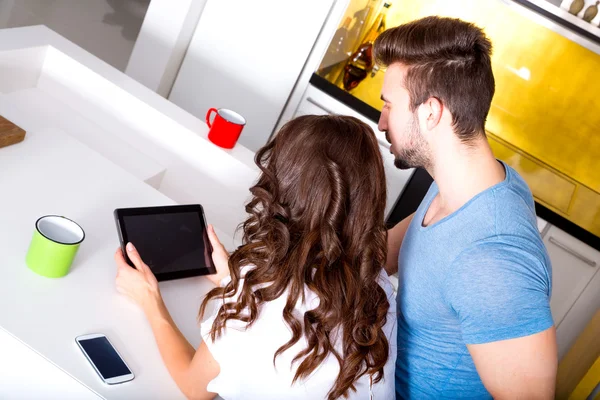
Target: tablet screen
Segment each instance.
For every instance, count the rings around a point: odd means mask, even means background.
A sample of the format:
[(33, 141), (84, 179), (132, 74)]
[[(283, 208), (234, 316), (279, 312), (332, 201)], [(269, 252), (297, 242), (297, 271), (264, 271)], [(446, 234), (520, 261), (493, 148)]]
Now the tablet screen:
[(170, 207), (162, 207), (161, 213), (151, 213), (150, 209), (146, 209), (147, 213), (140, 214), (123, 210), (119, 216), (123, 239), (125, 243), (130, 242), (134, 244), (145, 263), (149, 266), (159, 280), (214, 273), (211, 257), (212, 250), (209, 244), (202, 211), (193, 211), (163, 212)]

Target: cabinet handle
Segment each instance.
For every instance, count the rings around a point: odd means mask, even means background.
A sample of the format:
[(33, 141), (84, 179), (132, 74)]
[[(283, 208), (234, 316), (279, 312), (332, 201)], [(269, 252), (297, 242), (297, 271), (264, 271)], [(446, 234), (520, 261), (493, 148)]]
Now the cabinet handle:
[(590, 259), (582, 255), (581, 254), (555, 239), (554, 237), (550, 236), (549, 238), (549, 242), (553, 244), (575, 257), (592, 267), (596, 267), (597, 265), (596, 261)]
[(316, 106), (322, 109), (326, 112), (331, 115), (337, 115), (339, 114), (326, 107), (322, 105), (316, 101), (312, 98), (311, 97), (307, 97), (306, 100)]

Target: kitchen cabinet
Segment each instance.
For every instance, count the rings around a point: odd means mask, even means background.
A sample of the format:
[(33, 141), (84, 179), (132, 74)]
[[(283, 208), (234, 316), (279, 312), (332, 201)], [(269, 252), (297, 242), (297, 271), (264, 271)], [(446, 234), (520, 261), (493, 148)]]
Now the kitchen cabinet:
[(353, 110), (327, 94), (309, 84), (306, 90), (293, 117), (309, 114), (326, 115), (324, 114), (338, 115), (349, 115), (357, 118), (369, 125), (375, 132), (383, 158), (386, 177), (387, 193), (387, 199), (385, 212), (386, 220), (406, 184), (415, 170), (401, 170), (395, 167), (394, 162), (394, 158), (390, 151), (390, 145), (385, 139), (384, 133), (379, 131), (376, 124), (362, 115)]
[[(539, 217), (537, 217), (537, 224), (538, 230), (543, 238), (546, 235), (547, 231), (549, 228), (549, 226), (548, 222), (544, 220)], [(548, 226), (548, 229), (545, 229), (547, 228)]]
[(552, 279), (553, 285), (551, 301), (552, 313), (557, 330), (557, 335), (559, 358), (565, 355), (600, 306), (600, 252), (578, 240), (555, 226), (551, 226), (545, 234), (544, 239), (552, 264)]
[[(557, 328), (557, 336), (559, 360), (566, 354), (598, 310), (600, 310), (600, 273), (595, 273), (582, 292), (580, 292), (575, 302), (573, 303)], [(594, 251), (596, 254), (595, 260), (600, 259), (600, 252)], [(596, 335), (600, 335), (599, 331)]]
[(562, 320), (599, 270), (600, 258), (600, 253), (576, 239), (570, 235), (554, 226), (552, 226), (548, 231), (544, 239), (552, 264), (552, 277), (553, 285), (551, 303), (552, 313), (556, 326), (560, 326)]

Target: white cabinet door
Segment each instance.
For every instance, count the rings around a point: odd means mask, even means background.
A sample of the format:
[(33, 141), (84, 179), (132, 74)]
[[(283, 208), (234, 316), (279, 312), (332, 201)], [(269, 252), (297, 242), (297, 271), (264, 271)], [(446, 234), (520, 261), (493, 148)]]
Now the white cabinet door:
[(349, 115), (357, 118), (368, 124), (375, 132), (383, 158), (386, 177), (387, 193), (387, 197), (385, 213), (386, 218), (392, 209), (414, 170), (401, 170), (395, 167), (394, 162), (394, 158), (390, 153), (389, 144), (385, 139), (384, 134), (377, 129), (377, 124), (323, 92), (309, 85), (294, 115), (295, 116), (311, 114), (322, 115), (326, 114), (343, 115)]
[(306, 98), (301, 101), (299, 106), (294, 115), (294, 117), (305, 115), (317, 115), (336, 114), (330, 110), (326, 109), (321, 105), (310, 98)]
[(247, 122), (239, 141), (243, 145), (254, 151), (265, 144), (273, 131), (322, 27), (335, 0), (208, 0), (204, 8), (169, 98), (173, 102), (202, 120), (210, 107), (233, 109), (245, 117)]
[[(561, 359), (575, 343), (580, 335), (592, 319), (600, 309), (600, 273), (594, 275), (594, 276), (581, 295), (573, 305), (565, 317), (560, 325), (556, 330), (556, 339), (558, 343), (558, 358)], [(600, 331), (596, 334), (600, 335)]]
[(543, 237), (545, 237), (546, 233), (546, 227), (548, 227), (549, 229), (548, 222), (544, 220), (539, 217), (537, 217), (537, 224), (538, 230), (542, 236)]
[[(596, 273), (564, 318), (557, 330), (557, 339), (559, 359), (561, 359), (569, 350), (600, 308), (600, 273)], [(600, 331), (596, 334), (600, 335)]]
[(561, 322), (591, 281), (592, 277), (598, 272), (600, 263), (600, 253), (556, 227), (552, 226), (543, 238), (552, 262), (552, 280), (553, 284), (551, 302), (552, 313), (556, 326), (560, 327)]

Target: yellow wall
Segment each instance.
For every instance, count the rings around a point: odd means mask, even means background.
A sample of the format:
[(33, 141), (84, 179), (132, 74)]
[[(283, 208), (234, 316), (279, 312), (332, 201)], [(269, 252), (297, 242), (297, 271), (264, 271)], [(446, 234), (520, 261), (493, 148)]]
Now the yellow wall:
[[(586, 400), (590, 398), (596, 387), (600, 381), (600, 358), (598, 358), (582, 380), (577, 386), (575, 390), (568, 399), (570, 400)], [(593, 399), (594, 400), (600, 399), (600, 394), (596, 394)]]
[[(600, 237), (600, 56), (538, 24), (498, 0), (402, 0), (392, 2), (386, 26), (391, 27), (428, 15), (452, 16), (473, 22), (484, 29), (494, 45), (493, 63), (496, 82), (496, 92), (488, 120), (487, 127), (492, 147), (499, 158), (504, 159), (524, 175), (538, 201)], [(383, 105), (379, 98), (383, 75), (381, 71), (374, 77), (369, 77), (352, 91), (353, 95), (378, 109)]]
[(556, 399), (561, 400), (569, 398), (573, 400), (585, 400), (588, 396), (595, 385), (593, 378), (600, 379), (600, 311), (598, 311), (580, 335), (577, 340), (559, 364), (557, 380)]

